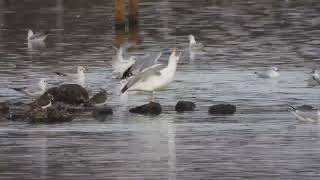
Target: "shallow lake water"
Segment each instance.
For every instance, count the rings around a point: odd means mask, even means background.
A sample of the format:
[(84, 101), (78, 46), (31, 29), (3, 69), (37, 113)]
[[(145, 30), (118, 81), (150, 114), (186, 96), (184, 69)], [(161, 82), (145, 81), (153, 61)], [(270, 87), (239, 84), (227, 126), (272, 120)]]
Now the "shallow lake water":
[[(300, 105), (306, 104), (318, 107), (320, 98), (319, 87), (308, 87), (306, 81), (311, 70), (319, 68), (320, 26), (320, 2), (311, 0), (247, 0), (210, 0), (181, 0), (177, 1), (165, 0), (140, 0), (140, 25), (136, 32), (116, 32), (114, 25), (114, 1), (87, 1), (45, 0), (13, 1), (0, 0), (0, 101), (19, 102), (31, 102), (28, 98), (9, 88), (24, 86), (35, 82), (40, 78), (48, 78), (51, 87), (63, 83), (62, 79), (54, 75), (55, 71), (76, 71), (75, 67), (80, 64), (88, 68), (86, 87), (92, 95), (101, 88), (109, 89), (113, 94), (110, 104), (115, 113), (104, 121), (95, 120), (89, 113), (81, 114), (69, 123), (46, 125), (34, 125), (24, 122), (12, 122), (0, 117), (0, 179), (189, 179), (313, 179), (318, 180), (320, 176), (320, 131), (318, 123), (302, 123), (295, 119), (287, 110), (287, 104)], [(167, 64), (171, 47), (176, 47), (183, 50), (188, 47), (188, 34), (193, 34), (197, 40), (205, 45), (205, 53), (197, 54), (192, 61), (185, 52), (179, 63), (175, 80), (166, 91), (156, 93), (156, 100), (163, 105), (163, 113), (158, 116), (146, 116), (130, 114), (127, 109), (148, 102), (149, 95), (130, 95), (128, 106), (119, 105), (118, 87), (120, 83), (112, 77), (111, 60), (115, 52), (113, 47), (123, 39), (139, 39), (138, 45), (129, 51), (130, 55), (160, 50), (164, 51), (159, 63)], [(51, 30), (44, 47), (30, 47), (26, 41), (28, 28), (36, 30)], [(208, 106), (220, 103), (229, 103), (238, 106), (235, 115), (223, 116), (208, 115)], [(277, 66), (280, 70), (281, 76), (277, 79), (259, 79), (254, 75), (254, 71), (261, 71), (271, 66)], [(197, 106), (196, 112), (176, 113), (173, 108), (178, 100), (193, 100)]]

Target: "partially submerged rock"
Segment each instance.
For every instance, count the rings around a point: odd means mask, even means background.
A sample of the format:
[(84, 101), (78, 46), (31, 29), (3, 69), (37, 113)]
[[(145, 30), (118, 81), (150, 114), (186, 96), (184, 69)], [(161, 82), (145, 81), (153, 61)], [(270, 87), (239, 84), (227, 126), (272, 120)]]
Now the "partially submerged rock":
[(235, 105), (227, 104), (217, 104), (219, 105), (214, 105), (210, 106), (208, 112), (211, 114), (224, 114), (222, 115), (229, 114), (234, 114), (236, 110), (236, 106)]
[(9, 106), (10, 105), (6, 102), (0, 102), (0, 114), (5, 114), (9, 113), (9, 108), (10, 110)]
[(105, 106), (103, 107), (97, 108), (93, 110), (92, 115), (95, 118), (100, 120), (104, 120), (108, 117), (107, 116), (113, 115), (113, 111), (111, 107), (109, 106)]
[(175, 107), (175, 110), (178, 112), (190, 111), (194, 111), (196, 106), (194, 102), (188, 101), (178, 101), (178, 102)]
[(162, 108), (160, 104), (155, 102), (150, 102), (150, 103), (135, 107), (136, 108), (131, 108), (129, 111), (129, 112), (134, 113), (142, 114), (146, 115), (150, 114), (148, 115), (158, 115), (162, 113)]
[(315, 109), (315, 108), (310, 105), (304, 105), (300, 106), (296, 109), (303, 111), (311, 111)]

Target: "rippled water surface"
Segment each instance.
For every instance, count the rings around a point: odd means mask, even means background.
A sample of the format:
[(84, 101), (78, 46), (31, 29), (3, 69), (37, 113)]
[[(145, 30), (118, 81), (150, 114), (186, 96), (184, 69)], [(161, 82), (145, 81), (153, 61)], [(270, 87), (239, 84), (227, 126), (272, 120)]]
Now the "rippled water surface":
[[(32, 125), (25, 122), (11, 122), (0, 117), (0, 179), (189, 179), (320, 179), (320, 134), (317, 123), (300, 123), (287, 110), (286, 104), (318, 106), (320, 97), (319, 87), (307, 87), (308, 74), (312, 69), (319, 68), (320, 26), (320, 3), (315, 0), (247, 0), (201, 0), (197, 1), (189, 0), (170, 1), (166, 0), (140, 0), (140, 27), (134, 32), (116, 32), (114, 26), (114, 1), (86, 1), (48, 0), (10, 1), (0, 0), (0, 101), (19, 102), (30, 102), (30, 99), (8, 88), (27, 85), (44, 77), (49, 79), (50, 87), (61, 83), (61, 79), (55, 76), (54, 71), (75, 71), (75, 66), (82, 65), (88, 68), (86, 88), (93, 94), (103, 87), (114, 92), (110, 104), (114, 110), (114, 115), (103, 121), (95, 120), (87, 113), (79, 115), (70, 123), (47, 125)], [(197, 54), (195, 60), (190, 60), (186, 52), (179, 64), (175, 80), (166, 91), (158, 92), (155, 99), (163, 105), (163, 114), (155, 117), (130, 114), (127, 108), (146, 103), (149, 95), (130, 95), (128, 107), (120, 106), (117, 91), (119, 82), (112, 78), (111, 59), (114, 52), (113, 46), (126, 39), (138, 39), (140, 43), (129, 53), (138, 54), (149, 51), (164, 50), (160, 62), (167, 63), (170, 48), (175, 47), (185, 49), (188, 45), (187, 34), (194, 34), (197, 39), (205, 45), (205, 53)], [(28, 47), (26, 39), (28, 28), (39, 30), (51, 30), (45, 47)], [(207, 113), (208, 106), (219, 103), (229, 103), (237, 105), (237, 113), (231, 116), (214, 116)], [(280, 69), (281, 77), (273, 80), (257, 79), (253, 73), (271, 66), (276, 66)], [(197, 108), (195, 112), (187, 113), (175, 113), (174, 108), (177, 101), (182, 99), (196, 102)]]

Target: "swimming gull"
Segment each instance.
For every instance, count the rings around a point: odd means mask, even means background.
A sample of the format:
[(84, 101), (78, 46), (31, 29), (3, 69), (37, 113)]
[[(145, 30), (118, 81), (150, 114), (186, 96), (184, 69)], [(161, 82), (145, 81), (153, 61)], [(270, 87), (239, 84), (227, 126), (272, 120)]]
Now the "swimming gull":
[(298, 119), (302, 121), (309, 122), (316, 122), (320, 120), (320, 113), (319, 109), (317, 109), (317, 113), (316, 114), (313, 112), (307, 112), (301, 111), (291, 105), (287, 105), (290, 107), (288, 108), (293, 115)]
[(47, 88), (47, 80), (45, 79), (41, 79), (38, 83), (37, 85), (27, 87), (19, 88), (12, 88), (13, 90), (23, 93), (28, 96), (34, 98), (40, 97), (40, 96), (44, 94)]
[(36, 33), (34, 34), (32, 30), (29, 29), (28, 32), (28, 42), (33, 43), (35, 43), (43, 41), (47, 38), (49, 32), (48, 31), (43, 33)]
[(310, 84), (315, 86), (320, 85), (320, 76), (318, 70), (314, 70), (311, 75), (311, 80), (313, 81), (309, 81), (309, 85)]
[(88, 70), (82, 66), (78, 66), (77, 69), (77, 73), (74, 74), (68, 73), (54, 72), (54, 73), (67, 79), (73, 81), (82, 86), (84, 86), (85, 80), (85, 75), (84, 71)]
[(201, 51), (204, 47), (202, 43), (197, 43), (194, 36), (191, 34), (188, 36), (189, 40), (189, 51)]
[(151, 52), (151, 53), (139, 56), (130, 56), (129, 58), (125, 58), (124, 54), (128, 48), (129, 47), (133, 45), (131, 44), (125, 44), (124, 46), (120, 47), (117, 51), (116, 55), (113, 58), (112, 65), (113, 71), (114, 69), (113, 73), (117, 79), (125, 79), (134, 75), (140, 72), (146, 68), (155, 65), (160, 57), (161, 57), (161, 51), (159, 52)]
[(161, 64), (157, 64), (147, 68), (142, 71), (134, 76), (128, 79), (128, 81), (124, 87), (122, 88), (121, 92), (124, 93), (128, 90), (129, 91), (143, 91), (152, 92), (152, 94), (151, 101), (155, 101), (154, 100), (155, 91), (158, 91), (163, 89), (167, 87), (174, 79), (178, 62), (181, 55), (181, 53), (180, 52), (178, 56), (176, 53), (176, 48), (174, 48), (170, 56), (169, 61), (167, 67), (163, 68)]
[(123, 79), (131, 75), (128, 71), (132, 66), (135, 62), (135, 57), (133, 56), (126, 58), (125, 59), (124, 54), (128, 48), (132, 46), (132, 44), (126, 44), (117, 49), (116, 55), (113, 57), (112, 61), (112, 65), (113, 73), (117, 79)]
[(272, 67), (267, 70), (263, 72), (254, 72), (254, 74), (255, 74), (260, 78), (276, 78), (280, 76), (280, 73), (278, 71), (280, 70), (276, 67)]

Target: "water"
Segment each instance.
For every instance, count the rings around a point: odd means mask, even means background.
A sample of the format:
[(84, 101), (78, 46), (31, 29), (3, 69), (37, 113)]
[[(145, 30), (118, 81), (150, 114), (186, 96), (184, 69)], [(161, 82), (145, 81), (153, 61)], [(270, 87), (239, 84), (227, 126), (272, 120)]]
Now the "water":
[[(176, 79), (167, 90), (156, 94), (156, 99), (163, 105), (164, 111), (160, 116), (153, 117), (130, 114), (125, 107), (121, 107), (116, 92), (118, 82), (111, 78), (111, 61), (117, 37), (113, 26), (114, 22), (113, 1), (85, 1), (75, 2), (59, 0), (55, 1), (0, 1), (0, 101), (7, 100), (11, 102), (28, 102), (31, 100), (8, 88), (21, 86), (34, 82), (39, 78), (49, 78), (51, 87), (62, 82), (54, 75), (55, 71), (75, 71), (75, 65), (82, 65), (88, 68), (87, 79), (87, 87), (91, 94), (102, 88), (112, 89), (114, 96), (110, 103), (114, 108), (114, 114), (105, 121), (94, 120), (88, 113), (78, 115), (71, 123), (48, 125), (32, 125), (22, 122), (12, 122), (2, 119), (0, 123), (0, 179), (177, 179), (320, 179), (320, 137), (318, 124), (306, 123), (299, 123), (287, 110), (286, 104), (291, 103), (295, 105), (309, 104), (317, 107), (320, 98), (318, 87), (313, 88), (307, 87), (308, 73), (315, 68), (319, 68), (320, 22), (320, 3), (311, 0), (303, 1), (289, 1), (270, 0), (250, 1), (232, 0), (194, 1), (190, 0), (172, 1), (152, 1), (140, 0), (140, 24), (138, 37), (131, 33), (125, 33), (125, 39), (131, 37), (140, 39), (140, 44), (130, 53), (134, 54), (161, 49), (165, 52), (159, 62), (166, 64), (170, 48), (175, 47), (182, 49), (188, 47), (187, 35), (191, 33), (206, 46), (206, 53), (198, 55), (192, 62), (186, 55), (179, 64)], [(51, 33), (45, 47), (30, 49), (26, 41), (27, 28), (38, 30), (50, 29)], [(207, 113), (208, 106), (219, 103), (229, 103), (237, 105), (237, 114), (230, 116), (212, 116)], [(281, 77), (275, 80), (257, 79), (252, 72), (262, 70), (270, 66), (276, 66), (280, 69)], [(174, 110), (174, 104), (181, 99), (195, 101), (198, 109), (194, 112), (178, 114)], [(129, 96), (129, 107), (146, 103), (149, 95)]]

